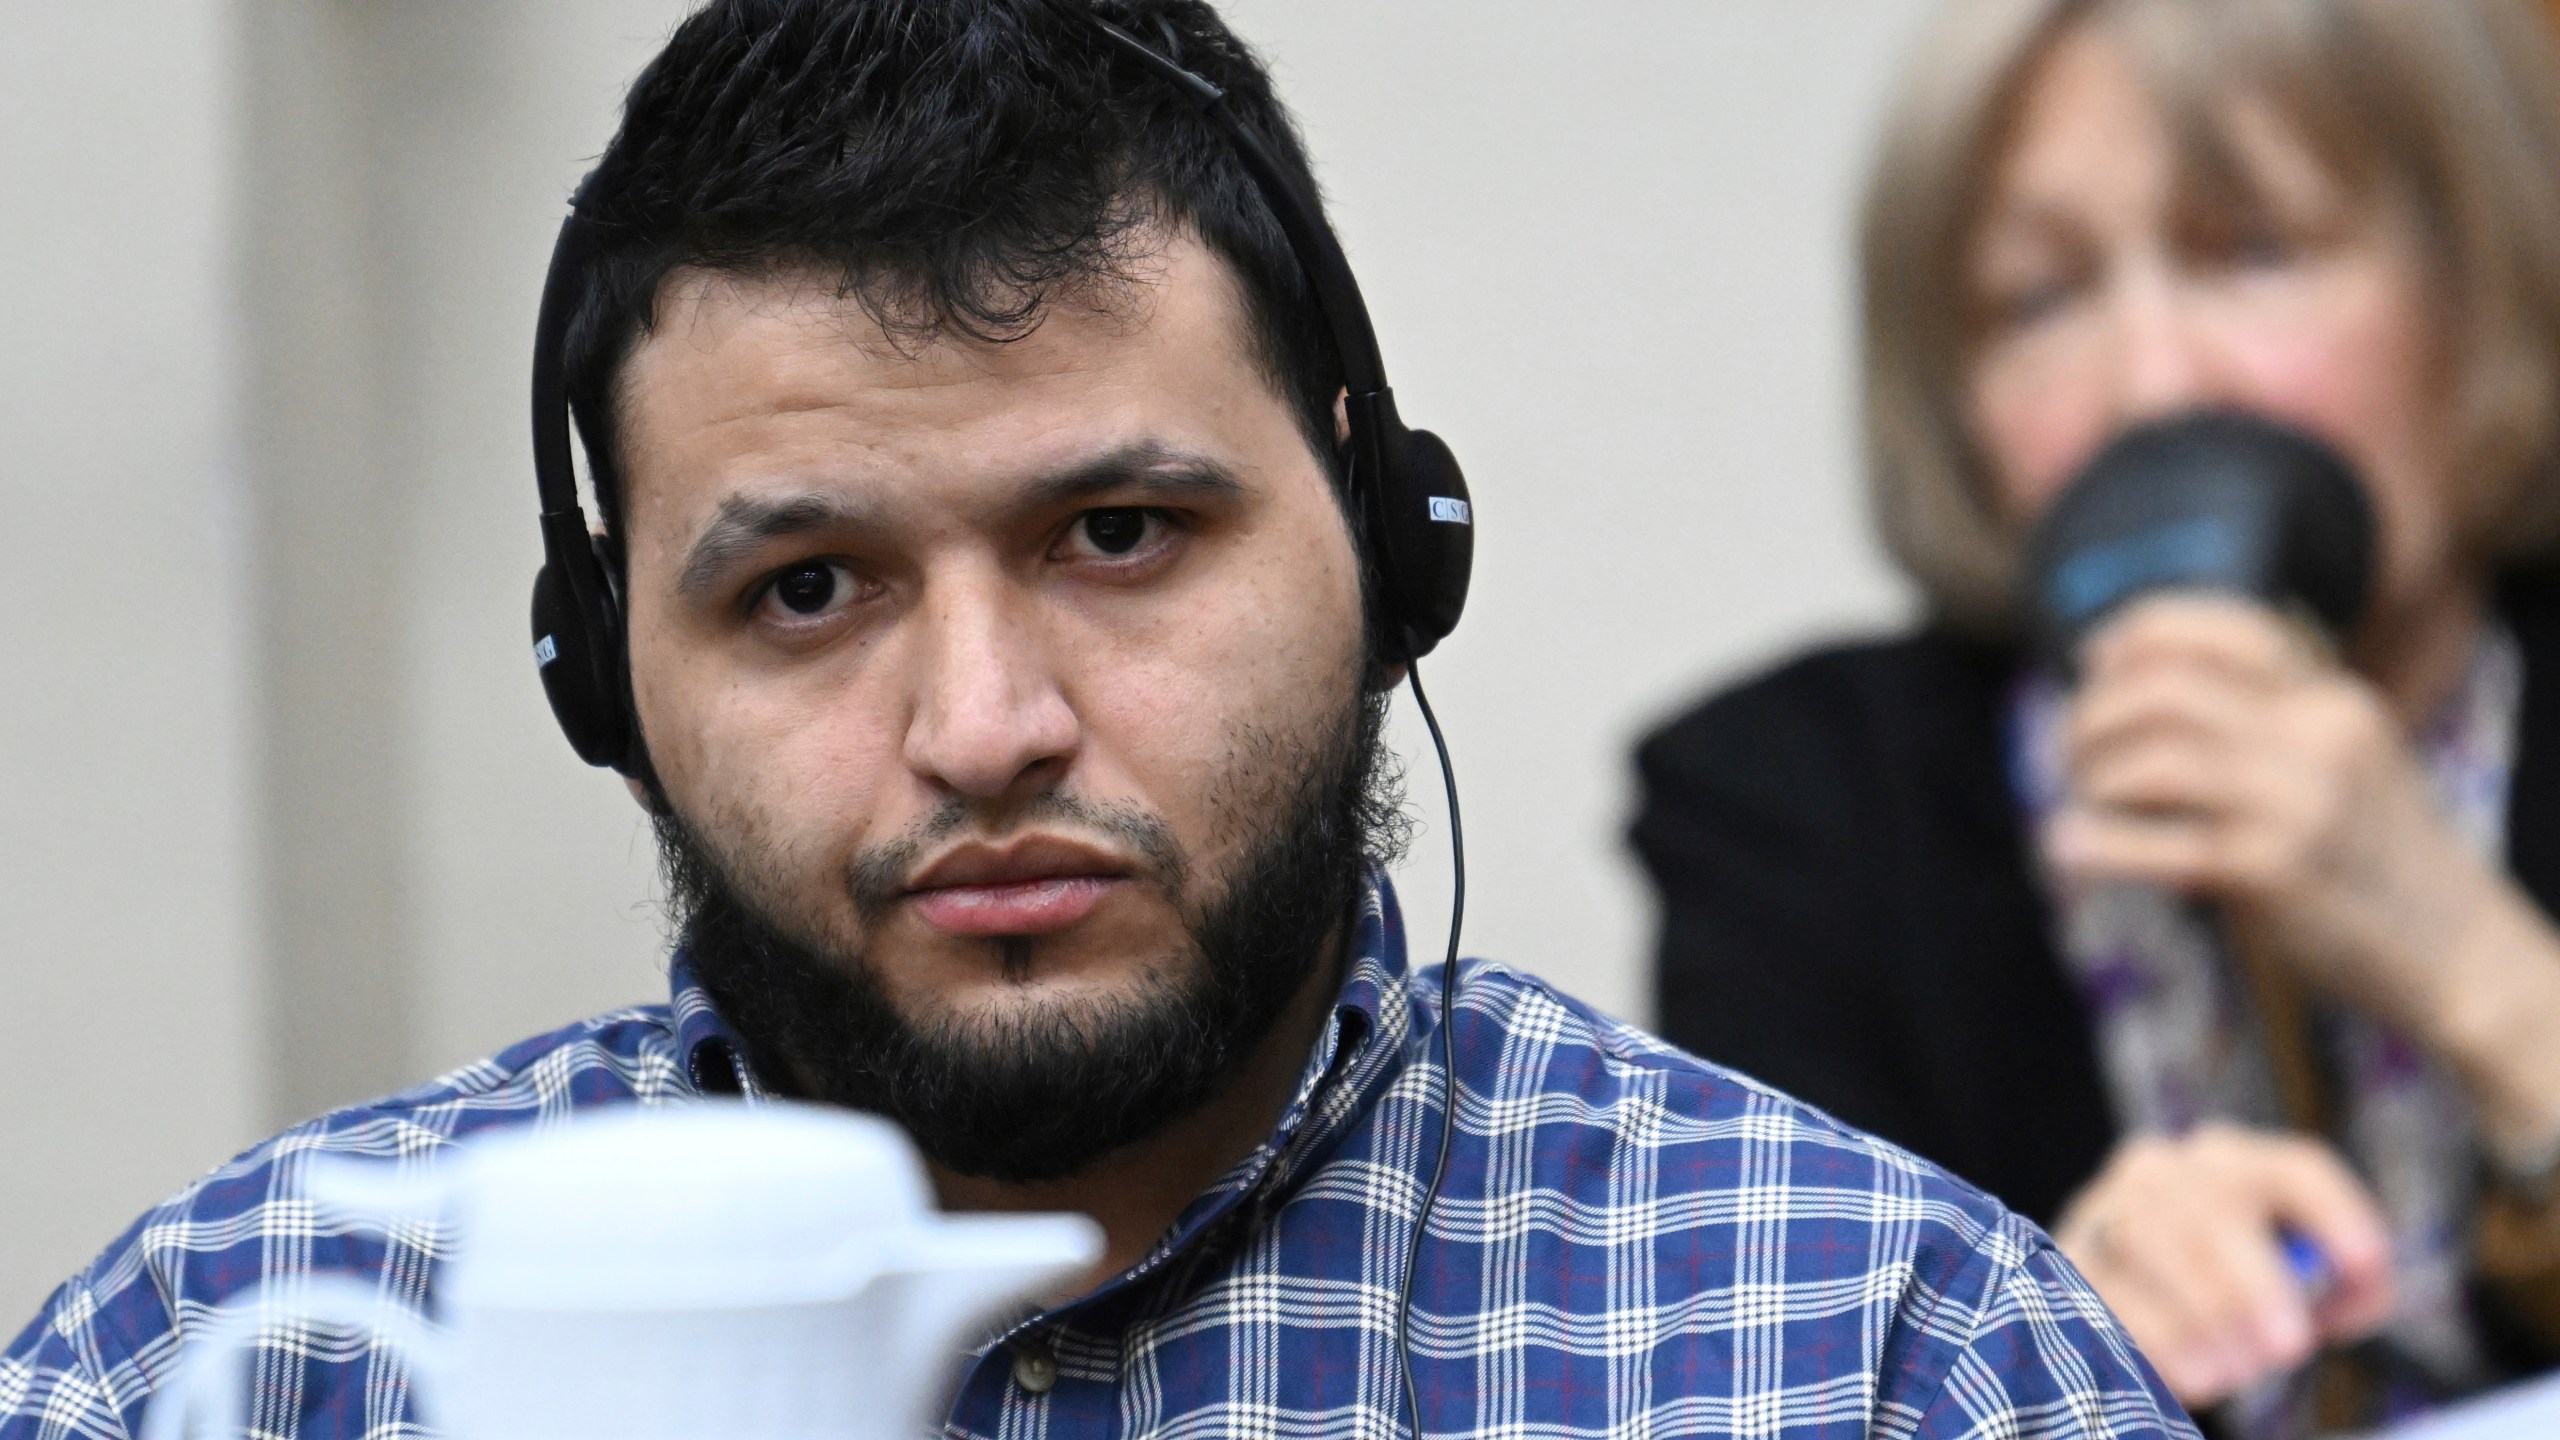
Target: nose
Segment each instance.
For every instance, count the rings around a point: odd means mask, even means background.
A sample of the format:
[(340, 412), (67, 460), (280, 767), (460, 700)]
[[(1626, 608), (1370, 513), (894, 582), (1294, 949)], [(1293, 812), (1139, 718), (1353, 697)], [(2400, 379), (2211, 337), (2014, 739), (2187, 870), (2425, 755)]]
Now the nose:
[(975, 800), (1003, 801), (1056, 783), (1075, 753), (1081, 734), (1080, 721), (1058, 683), (1047, 644), (1018, 611), (1021, 601), (999, 573), (952, 577), (932, 587), (918, 612), (917, 695), (902, 756), (912, 771), (943, 792)]
[(2187, 413), (2229, 399), (2196, 298), (2166, 266), (2149, 266), (2124, 279), (2115, 302), (2119, 349), (2114, 418), (2119, 428)]

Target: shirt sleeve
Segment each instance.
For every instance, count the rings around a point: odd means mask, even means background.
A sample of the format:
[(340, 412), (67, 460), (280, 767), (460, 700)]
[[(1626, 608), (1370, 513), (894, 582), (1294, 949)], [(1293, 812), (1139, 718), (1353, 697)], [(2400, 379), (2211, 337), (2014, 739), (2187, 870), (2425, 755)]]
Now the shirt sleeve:
[(62, 1287), (0, 1356), (0, 1440), (128, 1440), (129, 1432), (122, 1412), (114, 1401), (94, 1333), (82, 1318), (96, 1309), (86, 1290), (76, 1281)]
[(2198, 1440), (2192, 1422), (2087, 1283), (2047, 1241), (1997, 1269), (1978, 1306), (1941, 1306), (1923, 1324), (1940, 1344), (1921, 1346), (1934, 1363), (1887, 1376), (1875, 1433), (1882, 1440), (2181, 1440)]

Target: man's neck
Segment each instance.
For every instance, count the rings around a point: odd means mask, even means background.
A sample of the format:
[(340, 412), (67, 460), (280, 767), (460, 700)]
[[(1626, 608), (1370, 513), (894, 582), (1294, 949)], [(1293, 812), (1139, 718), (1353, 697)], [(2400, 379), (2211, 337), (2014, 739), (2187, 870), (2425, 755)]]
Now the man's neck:
[(1088, 1171), (1066, 1179), (1027, 1185), (1009, 1185), (932, 1168), (942, 1207), (956, 1211), (1065, 1211), (1086, 1214), (1103, 1227), (1107, 1247), (1095, 1270), (1061, 1288), (1063, 1294), (1083, 1293), (1117, 1276), (1144, 1258), (1184, 1209), (1271, 1134), (1294, 1095), (1339, 987), (1344, 937), (1337, 935), (1319, 964), (1228, 1085), (1199, 1108), (1157, 1132), (1111, 1154)]

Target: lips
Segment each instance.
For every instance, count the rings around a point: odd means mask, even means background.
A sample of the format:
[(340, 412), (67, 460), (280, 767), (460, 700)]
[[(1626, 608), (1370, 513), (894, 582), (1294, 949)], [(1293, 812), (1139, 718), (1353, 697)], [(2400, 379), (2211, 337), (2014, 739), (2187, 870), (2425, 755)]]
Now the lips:
[(919, 917), (938, 930), (959, 938), (1023, 937), (1053, 933), (1081, 922), (1115, 889), (1130, 882), (1131, 865), (1104, 849), (1065, 837), (1029, 836), (1001, 845), (967, 844), (946, 853), (915, 874), (906, 891)]

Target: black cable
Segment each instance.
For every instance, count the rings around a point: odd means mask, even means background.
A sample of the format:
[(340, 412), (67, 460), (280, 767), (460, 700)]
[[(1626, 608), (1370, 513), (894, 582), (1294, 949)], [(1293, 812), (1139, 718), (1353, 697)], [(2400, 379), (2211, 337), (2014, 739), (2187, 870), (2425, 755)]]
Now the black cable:
[(1443, 1070), (1442, 1109), (1437, 1156), (1409, 1242), (1397, 1314), (1396, 1336), (1404, 1396), (1415, 1440), (1421, 1440), (1423, 1428), (1412, 1357), (1410, 1329), (1414, 1287), (1424, 1236), (1448, 1168), (1457, 1104), (1454, 1034), (1460, 939), (1466, 896), (1466, 864), (1460, 805), (1449, 748), (1420, 678), (1418, 663), (1407, 662), (1409, 686), (1434, 744), (1444, 783), (1449, 820), (1453, 886), (1446, 952), (1441, 977), (1440, 1045)]

